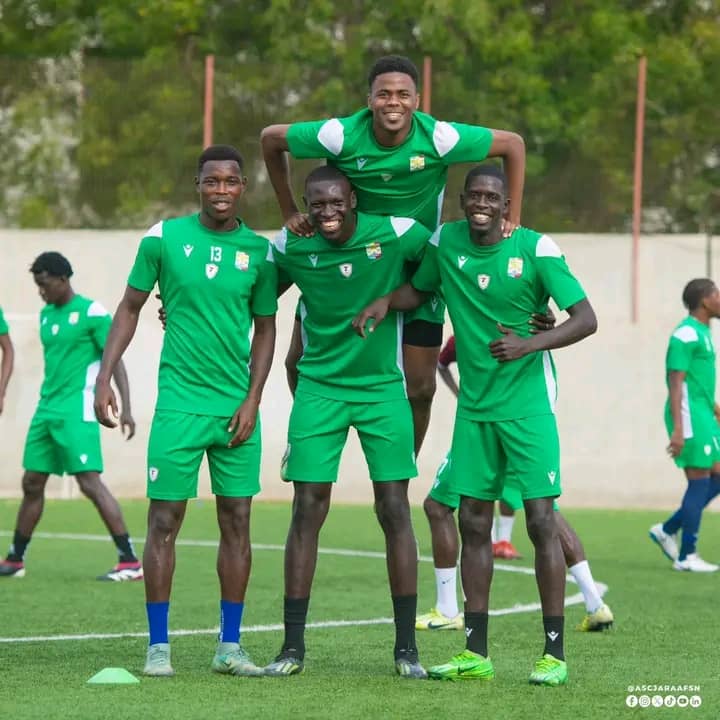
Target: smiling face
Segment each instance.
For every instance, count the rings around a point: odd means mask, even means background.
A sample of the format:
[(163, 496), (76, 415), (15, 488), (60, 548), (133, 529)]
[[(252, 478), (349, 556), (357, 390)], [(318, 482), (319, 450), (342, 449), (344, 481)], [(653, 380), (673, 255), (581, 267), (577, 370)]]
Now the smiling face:
[(239, 214), (239, 201), (246, 187), (247, 180), (242, 174), (242, 170), (236, 160), (209, 160), (204, 163), (200, 174), (196, 179), (196, 185), (201, 198), (201, 219), (207, 227), (220, 230), (235, 227), (236, 219)]
[(340, 245), (350, 238), (355, 230), (356, 222), (354, 210), (356, 206), (356, 197), (348, 180), (336, 180), (314, 180), (307, 183), (305, 190), (305, 199), (309, 220), (314, 229), (322, 236), (333, 244)]
[(373, 114), (373, 129), (377, 139), (383, 144), (388, 144), (397, 137), (404, 139), (411, 127), (413, 114), (418, 107), (419, 97), (415, 83), (409, 75), (401, 72), (388, 72), (376, 76), (372, 83), (368, 99), (368, 106)]
[(464, 211), (473, 235), (491, 237), (495, 240), (500, 238), (502, 230), (502, 224), (508, 208), (508, 201), (505, 195), (505, 189), (501, 178), (489, 175), (478, 175), (471, 178), (461, 197), (461, 206)]

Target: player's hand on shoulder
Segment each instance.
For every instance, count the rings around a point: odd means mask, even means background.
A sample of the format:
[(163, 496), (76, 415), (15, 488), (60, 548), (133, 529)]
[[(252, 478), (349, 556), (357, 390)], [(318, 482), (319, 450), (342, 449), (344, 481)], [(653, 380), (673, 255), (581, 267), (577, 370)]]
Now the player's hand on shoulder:
[(300, 236), (309, 237), (313, 235), (314, 231), (306, 214), (300, 212), (296, 212), (287, 218), (285, 223), (288, 229), (295, 234)]
[(545, 314), (537, 313), (532, 314), (529, 321), (530, 329), (531, 333), (535, 334), (553, 329), (556, 326), (557, 318), (549, 307)]
[(512, 234), (520, 225), (513, 222), (506, 218), (503, 221), (503, 237), (506, 238), (510, 237)]
[(528, 339), (520, 337), (512, 330), (504, 326), (500, 323), (497, 323), (498, 330), (502, 333), (502, 337), (493, 341), (488, 345), (492, 356), (499, 362), (505, 362), (523, 357), (529, 352), (528, 343)]
[(117, 423), (111, 418), (118, 418), (118, 407), (115, 395), (109, 381), (97, 380), (95, 388), (94, 411), (99, 423), (106, 427), (113, 428), (117, 427)]
[(352, 326), (357, 334), (363, 338), (367, 338), (369, 333), (372, 333), (388, 313), (391, 299), (391, 293), (376, 300), (369, 305), (354, 318), (352, 322)]
[(233, 416), (228, 427), (228, 432), (233, 434), (228, 444), (228, 447), (236, 447), (246, 440), (251, 436), (256, 424), (259, 406), (257, 402), (248, 397), (240, 406)]

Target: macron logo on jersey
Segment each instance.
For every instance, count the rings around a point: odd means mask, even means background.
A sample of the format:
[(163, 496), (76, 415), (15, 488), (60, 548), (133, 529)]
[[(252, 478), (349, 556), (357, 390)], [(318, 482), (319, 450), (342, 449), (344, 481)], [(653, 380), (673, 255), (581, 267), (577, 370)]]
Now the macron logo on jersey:
[(194, 249), (194, 245), (184, 244), (183, 247), (184, 253), (187, 259), (189, 257)]
[(316, 267), (318, 262), (318, 255), (316, 254), (310, 254), (308, 257), (310, 262), (313, 267)]
[(556, 478), (556, 473), (555, 471), (551, 471), (547, 473), (549, 481), (553, 486)]
[(458, 256), (457, 260), (459, 269), (462, 269), (464, 265), (467, 261), (467, 256)]
[(357, 168), (358, 170), (362, 170), (367, 162), (367, 158), (358, 158), (357, 161)]

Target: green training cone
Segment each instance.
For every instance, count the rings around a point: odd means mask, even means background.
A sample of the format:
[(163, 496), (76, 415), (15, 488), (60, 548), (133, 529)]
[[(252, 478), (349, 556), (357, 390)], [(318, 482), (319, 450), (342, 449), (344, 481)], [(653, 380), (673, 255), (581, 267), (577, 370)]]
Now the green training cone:
[(124, 668), (117, 668), (109, 667), (103, 669), (90, 678), (86, 684), (135, 684), (141, 681)]

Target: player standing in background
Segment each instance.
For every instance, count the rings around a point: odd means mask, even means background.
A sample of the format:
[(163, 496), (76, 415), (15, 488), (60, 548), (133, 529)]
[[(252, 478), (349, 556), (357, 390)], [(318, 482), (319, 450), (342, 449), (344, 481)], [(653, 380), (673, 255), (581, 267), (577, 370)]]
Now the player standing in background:
[[(259, 492), (261, 441), (258, 408), (274, 352), (277, 280), (268, 242), (239, 220), (239, 201), (246, 187), (242, 158), (234, 147), (219, 145), (208, 147), (199, 157), (196, 183), (201, 205), (200, 213), (162, 221), (153, 226), (142, 240), (111, 330), (96, 385), (95, 411), (103, 425), (114, 426), (107, 409), (116, 407), (108, 379), (135, 333), (141, 309), (157, 282), (167, 315), (158, 379), (158, 398), (149, 439), (147, 489), (150, 501), (144, 559), (149, 641), (144, 674), (156, 676), (173, 676), (168, 633), (169, 600), (175, 564), (175, 542), (185, 515), (187, 500), (197, 496), (198, 472), (203, 455), (207, 455), (220, 532), (217, 567), (221, 590), (220, 635), (211, 667), (216, 672), (237, 675), (262, 675), (262, 670), (255, 665), (240, 644), (240, 628), (251, 564), (249, 526), (252, 497)], [(253, 324), (252, 346), (248, 338)]]
[[(554, 367), (549, 350), (575, 343), (596, 331), (596, 316), (581, 286), (569, 270), (560, 249), (550, 237), (525, 228), (517, 228), (509, 238), (503, 239), (502, 223), (508, 204), (504, 174), (493, 166), (478, 166), (467, 174), (461, 202), (466, 220), (443, 224), (432, 236), (421, 264), (410, 283), (370, 305), (352, 322), (362, 336), (367, 336), (367, 323), (374, 319), (373, 333), (389, 307), (401, 310), (416, 307), (442, 285), (456, 337), (461, 384), (451, 452), (451, 485), (460, 497), (461, 569), (465, 603), (466, 649), (447, 663), (430, 669), (429, 676), (440, 679), (492, 678), (495, 672), (487, 651), (489, 593), (493, 569), (491, 531), (494, 501), (500, 497), (507, 477), (514, 477), (522, 491), (528, 533), (535, 548), (535, 568), (543, 615), (545, 648), (528, 680), (534, 684), (555, 686), (567, 683), (567, 666), (564, 656), (564, 617), (565, 569), (552, 502), (561, 494), (559, 441), (555, 416), (556, 384)], [(533, 335), (528, 331), (529, 314), (546, 307), (550, 296), (570, 317), (552, 330)]]
[(413, 449), (412, 418), (399, 357), (402, 340), (402, 317), (397, 315), (364, 344), (354, 333), (349, 321), (372, 299), (390, 291), (406, 277), (405, 262), (419, 262), (431, 232), (413, 219), (355, 213), (356, 197), (346, 177), (332, 166), (322, 166), (309, 173), (304, 190), (310, 221), (317, 232), (308, 238), (283, 227), (273, 247), (280, 288), (294, 282), (301, 292), (300, 313), (304, 343), (299, 349), (298, 377), (288, 376), (294, 401), (289, 423), (287, 449), (283, 464), (283, 478), (294, 483), (293, 511), (285, 549), (284, 641), (279, 656), (265, 668), (266, 675), (285, 676), (300, 673), (304, 669), (306, 620), (317, 557), (318, 536), (329, 510), (333, 484), (337, 479), (339, 462), (350, 426), (357, 430), (372, 480), (376, 514), (385, 537), (387, 565), (396, 628), (394, 654), (396, 672), (404, 678), (424, 678), (428, 675), (419, 662), (414, 627), (417, 604), (417, 547), (412, 528), (407, 492), (409, 479), (417, 475)]
[[(712, 280), (703, 278), (690, 281), (683, 290), (682, 301), (690, 314), (674, 329), (669, 341), (666, 357), (666, 378), (668, 397), (665, 408), (665, 421), (669, 439), (668, 452), (677, 466), (683, 470), (687, 480), (687, 488), (680, 507), (669, 519), (650, 528), (650, 537), (673, 563), (674, 570), (695, 572), (714, 572), (720, 569), (718, 565), (706, 562), (697, 554), (696, 547), (703, 508), (720, 493), (720, 408), (715, 401), (716, 379), (715, 351), (709, 326), (711, 319), (720, 317), (720, 292)], [(682, 540), (679, 550), (675, 536), (682, 528)]]
[(7, 388), (13, 370), (14, 360), (14, 348), (9, 333), (9, 329), (1, 307), (0, 308), (0, 352), (2, 356), (0, 363), (0, 415), (2, 414), (4, 406), (4, 401)]
[[(505, 230), (507, 235), (519, 224), (525, 171), (525, 151), (523, 139), (515, 133), (459, 123), (440, 121), (419, 111), (418, 70), (406, 57), (392, 55), (379, 58), (369, 71), (367, 107), (348, 117), (265, 127), (260, 138), (270, 179), (275, 190), (285, 225), (300, 236), (314, 233), (305, 214), (300, 213), (293, 196), (286, 152), (297, 158), (321, 158), (344, 173), (357, 193), (358, 211), (375, 215), (411, 217), (433, 232), (439, 224), (448, 169), (451, 164), (481, 161), (487, 157), (503, 157), (513, 204)], [(439, 294), (433, 293), (421, 308), (406, 315), (403, 337), (403, 365), (413, 417), (415, 452), (419, 453), (429, 422), (432, 399), (436, 388), (436, 365), (442, 339), (445, 306)]]
[[(28, 431), (23, 459), (24, 474), (22, 480), (23, 498), (18, 512), (13, 541), (5, 561), (0, 562), (0, 577), (23, 577), (25, 573), (24, 554), (43, 512), (45, 487), (50, 474), (73, 474), (81, 490), (95, 505), (117, 548), (119, 556), (117, 565), (97, 579), (114, 581), (139, 580), (143, 577), (142, 567), (136, 556), (118, 503), (100, 477), (103, 467), (99, 427), (93, 411), (93, 388), (111, 323), (110, 314), (99, 303), (75, 293), (70, 282), (73, 272), (70, 262), (58, 252), (44, 252), (36, 258), (30, 269), (45, 306), (40, 313), (40, 334), (44, 357), (44, 377), (39, 402)], [(135, 434), (135, 423), (131, 415), (127, 375), (123, 364), (119, 363), (114, 375), (121, 397), (120, 422), (129, 439)]]

